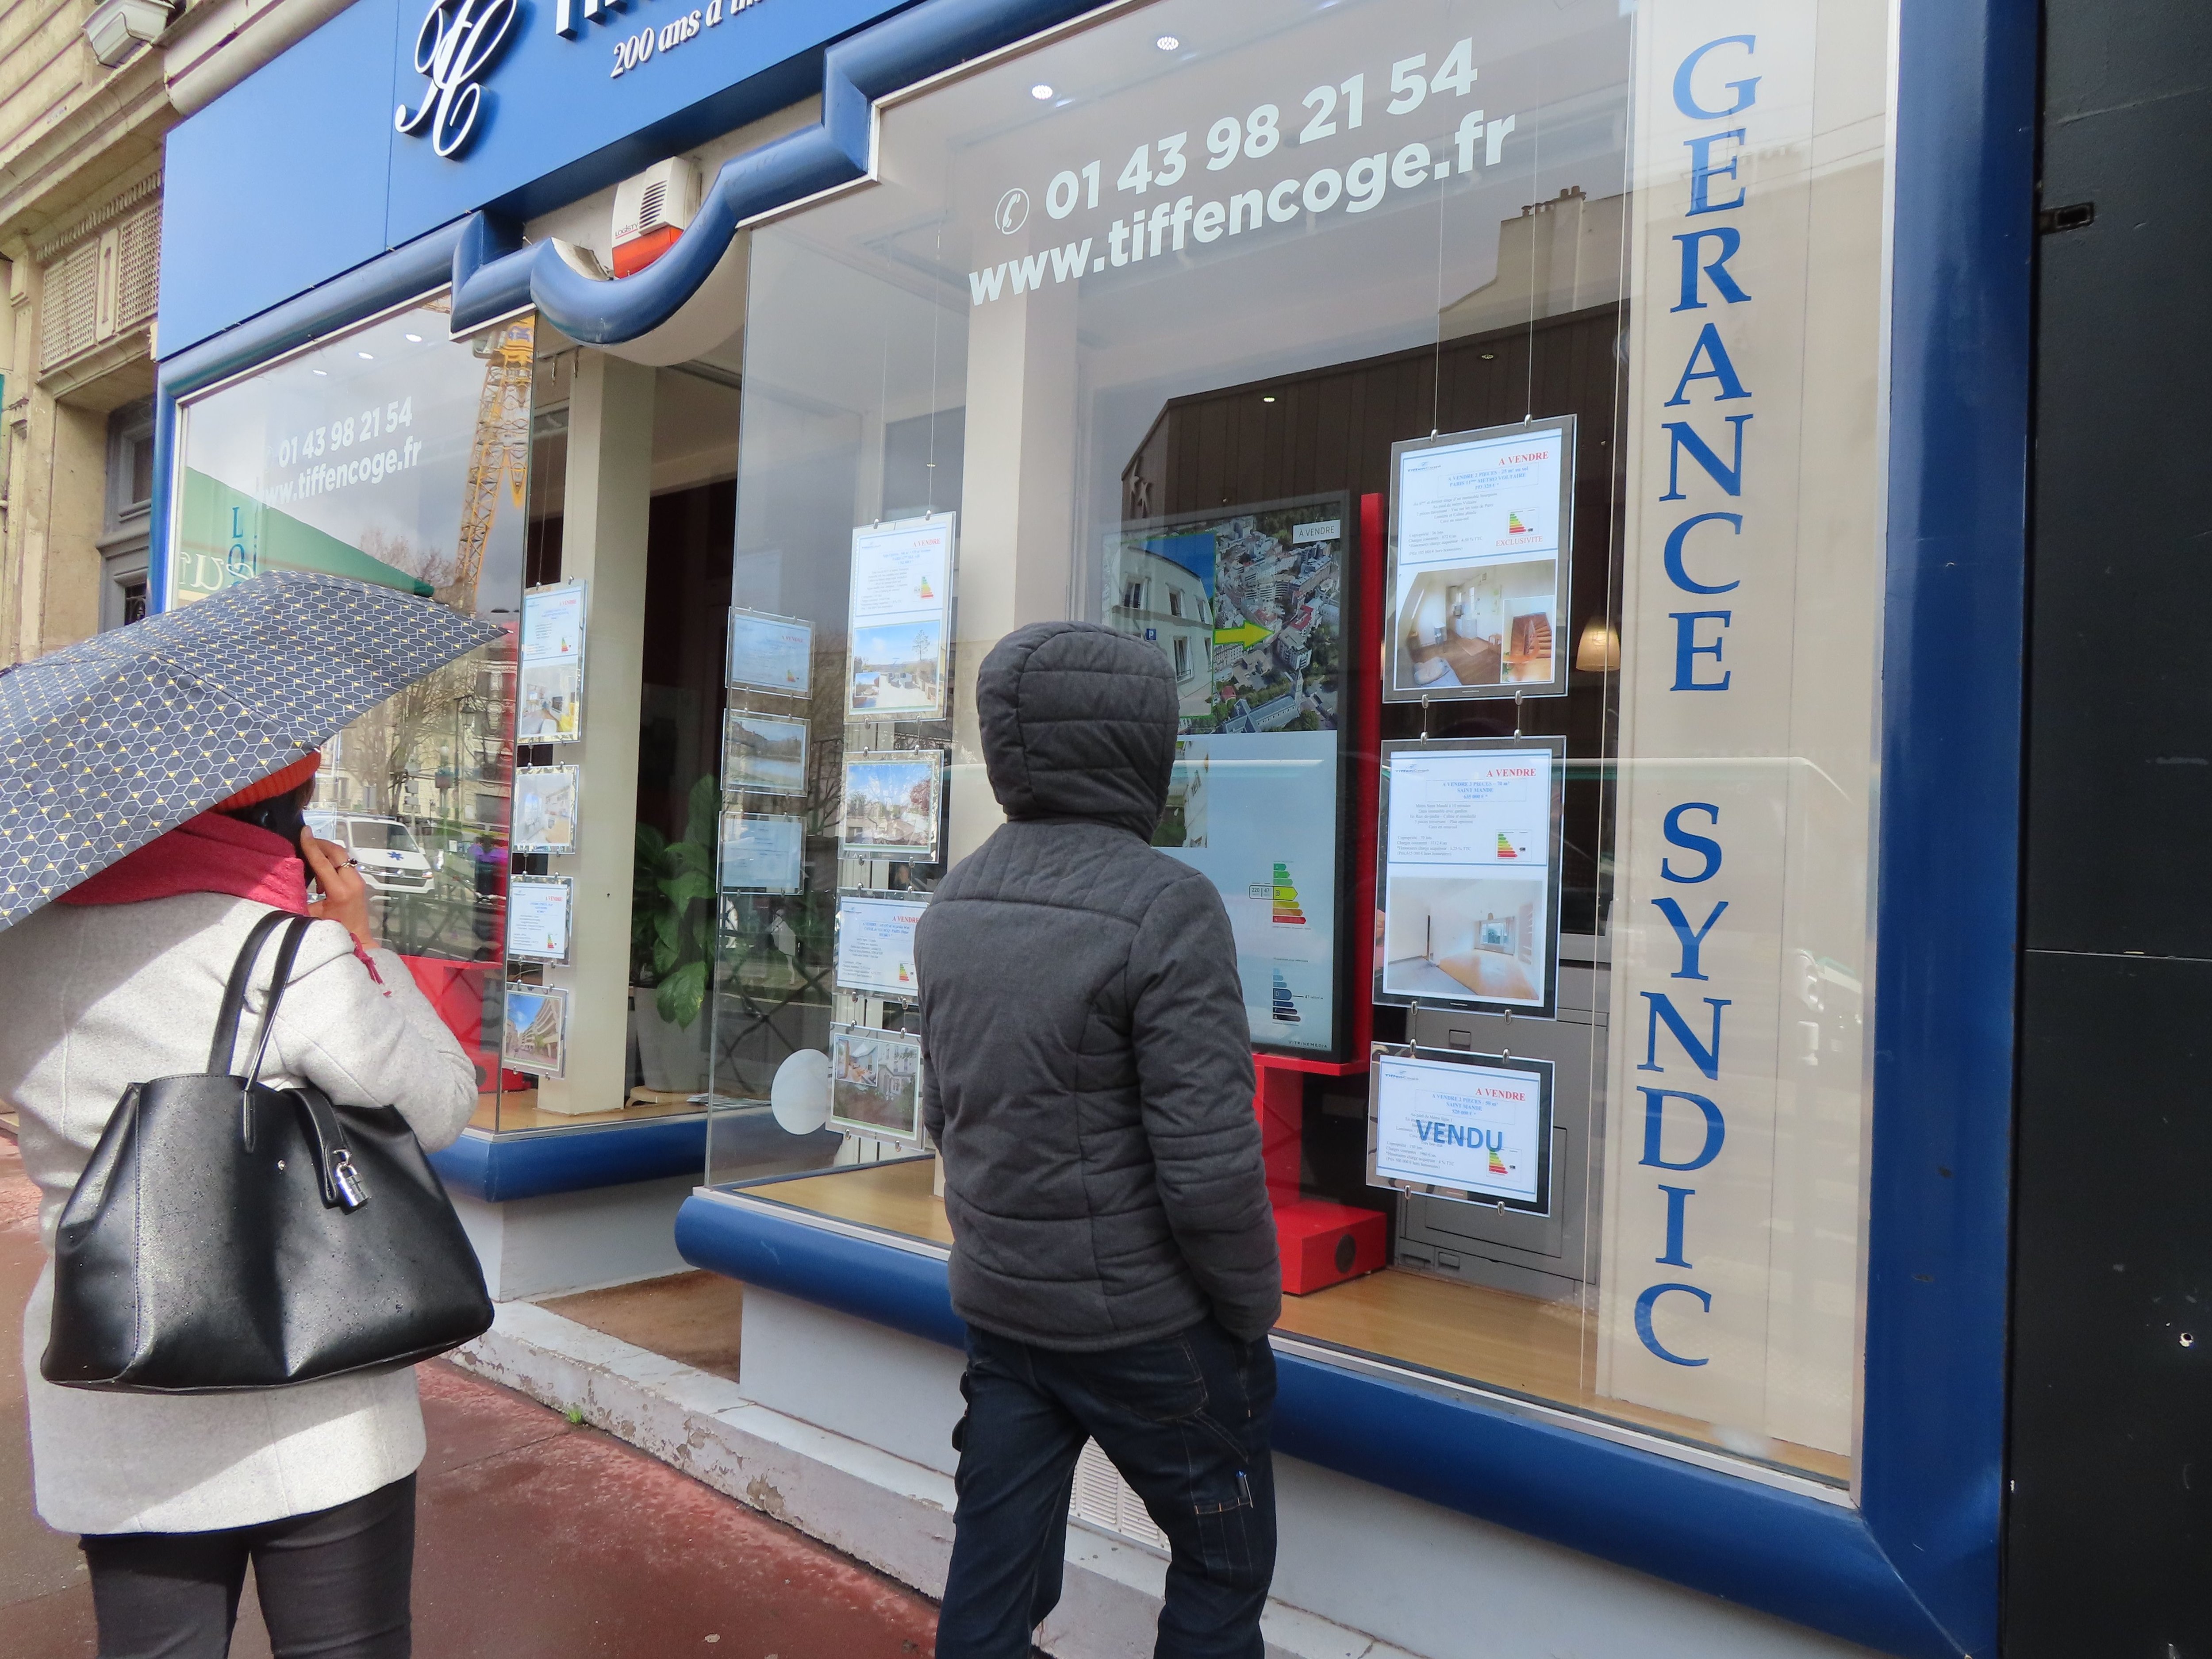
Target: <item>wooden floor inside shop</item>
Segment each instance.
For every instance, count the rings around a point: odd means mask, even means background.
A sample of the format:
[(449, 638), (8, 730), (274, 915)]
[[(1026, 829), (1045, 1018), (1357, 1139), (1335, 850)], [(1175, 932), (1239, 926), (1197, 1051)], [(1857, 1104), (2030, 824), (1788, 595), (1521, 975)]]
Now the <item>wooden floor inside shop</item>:
[(469, 1127), (492, 1133), (594, 1127), (662, 1117), (703, 1115), (705, 1104), (682, 1092), (653, 1096), (641, 1090), (621, 1109), (579, 1114), (540, 1109), (537, 1090), (508, 1091), (502, 1096), (489, 1092), (480, 1094)]
[[(1595, 1372), (1595, 1334), (1578, 1307), (1392, 1267), (1304, 1297), (1285, 1297), (1279, 1331), (1706, 1444), (1717, 1444), (1711, 1425), (1604, 1398), (1589, 1385)], [(840, 1170), (746, 1189), (746, 1195), (948, 1247), (952, 1241), (941, 1200), (933, 1195), (933, 1159), (918, 1158)], [(1762, 1459), (1836, 1483), (1850, 1478), (1849, 1457), (1782, 1441), (1766, 1442)]]
[(852, 1224), (898, 1234), (949, 1248), (952, 1242), (942, 1201), (933, 1194), (935, 1158), (922, 1157), (878, 1164), (845, 1166), (820, 1174), (745, 1188), (744, 1196), (775, 1201)]

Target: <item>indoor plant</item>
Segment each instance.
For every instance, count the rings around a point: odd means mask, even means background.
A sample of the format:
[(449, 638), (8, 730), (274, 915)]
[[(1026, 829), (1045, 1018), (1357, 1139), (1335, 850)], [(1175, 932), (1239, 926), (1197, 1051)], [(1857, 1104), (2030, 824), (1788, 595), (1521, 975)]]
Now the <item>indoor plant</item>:
[(690, 790), (684, 835), (672, 841), (657, 827), (642, 822), (636, 826), (632, 917), (633, 1016), (645, 1086), (658, 1091), (692, 1091), (706, 1086), (705, 1042), (686, 1035), (699, 1018), (708, 992), (712, 942), (714, 857), (720, 797), (714, 777), (701, 776)]

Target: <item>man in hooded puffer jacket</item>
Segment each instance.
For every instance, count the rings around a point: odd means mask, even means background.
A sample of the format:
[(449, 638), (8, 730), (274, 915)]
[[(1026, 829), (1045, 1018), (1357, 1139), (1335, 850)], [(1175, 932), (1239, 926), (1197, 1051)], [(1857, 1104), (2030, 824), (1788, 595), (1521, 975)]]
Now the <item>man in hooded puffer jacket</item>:
[(1150, 847), (1174, 764), (1178, 701), (1168, 662), (1157, 647), (1089, 623), (1026, 625), (1005, 638), (982, 664), (976, 696), (988, 778), (1009, 821), (945, 876), (917, 932), (926, 1120), (944, 1158), (952, 1304), (969, 1328), (954, 1547), (937, 1640), (939, 1659), (1027, 1659), (1034, 1631), (1059, 1600), (1073, 1474), (1085, 1437), (1094, 1437), (1139, 1496), (1172, 1547), (1156, 1654), (1261, 1659), (1260, 1618), (1273, 1571), (1276, 1527), (1267, 1434), (1276, 1378), (1267, 1334), (1280, 1310), (1280, 1273), (1253, 1101), (1254, 1073), (1231, 927), (1218, 894), (1199, 872)]

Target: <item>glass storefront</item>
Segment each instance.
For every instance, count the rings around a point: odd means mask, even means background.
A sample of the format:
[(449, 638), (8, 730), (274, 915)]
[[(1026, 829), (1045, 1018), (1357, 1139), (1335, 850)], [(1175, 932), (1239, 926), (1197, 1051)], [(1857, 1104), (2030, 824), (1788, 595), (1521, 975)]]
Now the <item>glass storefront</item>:
[(1858, 1410), (1881, 540), (1881, 418), (1887, 36), (1867, 8), (1764, 5), (1756, 31), (1701, 35), (1684, 12), (1589, 3), (1351, 0), (1285, 9), (1161, 0), (969, 69), (881, 107), (876, 178), (752, 229), (715, 853), (711, 1181), (755, 1177), (782, 1135), (844, 1133), (840, 1168), (747, 1194), (937, 1245), (949, 1241), (915, 1118), (910, 930), (939, 877), (1000, 820), (978, 753), (975, 675), (994, 642), (1025, 621), (1083, 617), (1157, 643), (1181, 687), (1183, 740), (1157, 845), (1210, 877), (1234, 923), (1288, 1285), (1281, 1337), (1346, 1363), (1410, 1370), (1837, 1486), (1852, 1482)]
[(450, 338), (448, 306), (436, 298), (397, 310), (192, 399), (180, 407), (172, 494), (171, 603), (188, 603), (267, 569), (307, 569), (347, 576), (426, 597), (502, 625), (505, 636), (425, 678), (331, 739), (307, 817), (319, 835), (349, 847), (369, 890), (372, 922), (477, 1063), (483, 1127), (532, 1091), (533, 1078), (501, 1064), (515, 706), (536, 329), (527, 315), (459, 341)]

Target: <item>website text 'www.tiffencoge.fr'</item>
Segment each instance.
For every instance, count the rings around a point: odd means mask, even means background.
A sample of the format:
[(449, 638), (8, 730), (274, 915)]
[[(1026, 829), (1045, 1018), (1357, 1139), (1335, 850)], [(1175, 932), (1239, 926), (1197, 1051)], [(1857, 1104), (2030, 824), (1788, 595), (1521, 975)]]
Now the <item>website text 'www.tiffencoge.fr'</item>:
[(380, 483), (391, 473), (410, 469), (419, 464), (424, 445), (410, 436), (395, 446), (345, 461), (319, 462), (303, 467), (292, 477), (273, 484), (270, 489), (269, 504), (279, 507), (357, 484)]

